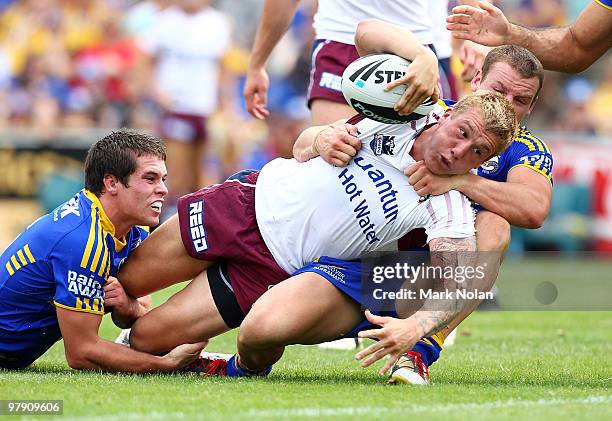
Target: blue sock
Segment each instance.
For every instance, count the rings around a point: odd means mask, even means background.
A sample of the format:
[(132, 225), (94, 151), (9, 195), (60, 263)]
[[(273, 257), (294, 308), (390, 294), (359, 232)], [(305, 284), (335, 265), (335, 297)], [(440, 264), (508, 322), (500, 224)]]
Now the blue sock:
[(412, 350), (420, 353), (424, 362), (428, 367), (436, 361), (437, 361), (440, 355), (442, 348), (438, 341), (432, 337), (427, 337), (418, 341), (414, 346)]
[(256, 371), (250, 370), (239, 365), (237, 359), (239, 354), (234, 354), (228, 361), (226, 371), (228, 377), (242, 377), (263, 376), (267, 376), (271, 372), (272, 366), (270, 366), (265, 369), (260, 371)]

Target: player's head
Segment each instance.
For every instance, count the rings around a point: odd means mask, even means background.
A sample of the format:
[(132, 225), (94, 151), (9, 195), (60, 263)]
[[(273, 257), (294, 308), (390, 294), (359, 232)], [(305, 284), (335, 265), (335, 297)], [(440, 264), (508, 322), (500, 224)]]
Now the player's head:
[(85, 188), (100, 197), (106, 195), (112, 198), (114, 205), (112, 212), (116, 215), (115, 222), (120, 221), (128, 225), (144, 225), (153, 226), (158, 224), (163, 200), (168, 191), (165, 184), (167, 174), (165, 162), (166, 158), (166, 151), (163, 143), (160, 139), (148, 135), (125, 130), (119, 130), (111, 133), (95, 143), (88, 151), (85, 164)]
[(477, 71), (471, 83), (472, 91), (481, 90), (495, 91), (505, 96), (510, 102), (514, 108), (519, 122), (532, 111), (544, 81), (544, 69), (538, 58), (525, 48), (513, 45), (504, 45), (492, 49), (486, 56), (481, 70)]
[(500, 154), (510, 143), (514, 137), (516, 129), (516, 119), (512, 105), (501, 95), (493, 92), (479, 91), (465, 97), (455, 105), (454, 109), (448, 109), (442, 117), (437, 125), (432, 128), (432, 138), (423, 144), (423, 158), (427, 167), (434, 173), (443, 175), (460, 174), (466, 173), (471, 169), (477, 167), (491, 157)]

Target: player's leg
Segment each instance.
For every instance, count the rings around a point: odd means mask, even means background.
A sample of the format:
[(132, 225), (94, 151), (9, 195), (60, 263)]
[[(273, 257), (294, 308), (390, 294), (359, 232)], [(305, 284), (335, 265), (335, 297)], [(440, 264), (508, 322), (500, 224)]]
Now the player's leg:
[(191, 279), (206, 269), (212, 263), (192, 258), (187, 252), (181, 238), (178, 216), (174, 215), (155, 230), (143, 243), (138, 246), (122, 266), (118, 277), (128, 295), (135, 297), (140, 297), (179, 282)]
[(295, 276), (273, 287), (260, 297), (242, 323), (238, 340), (239, 364), (252, 371), (262, 371), (280, 359), (287, 344), (314, 344), (334, 339), (349, 331), (364, 318), (358, 304), (339, 290), (322, 276), (311, 272), (306, 272)]
[[(185, 288), (174, 295), (166, 302), (148, 313), (136, 321), (132, 328), (130, 336), (130, 345), (137, 350), (154, 354), (162, 354), (181, 344), (198, 342), (209, 339), (231, 329), (226, 323), (219, 310), (211, 289), (212, 276), (209, 282), (209, 271), (205, 271), (195, 277)], [(214, 270), (217, 266), (213, 266), (210, 271)]]
[(312, 100), (310, 105), (311, 109), (311, 121), (312, 125), (323, 125), (330, 124), (341, 119), (348, 119), (357, 113), (349, 105), (344, 102), (343, 103), (320, 98)]

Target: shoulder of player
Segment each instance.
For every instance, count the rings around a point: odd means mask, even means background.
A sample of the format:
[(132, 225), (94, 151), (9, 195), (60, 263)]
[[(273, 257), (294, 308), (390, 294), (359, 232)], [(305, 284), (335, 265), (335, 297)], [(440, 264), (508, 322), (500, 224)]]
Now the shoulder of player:
[(550, 150), (544, 141), (543, 141), (524, 126), (520, 126), (514, 139), (514, 140), (508, 149), (521, 149), (530, 152), (544, 153), (547, 154), (552, 155)]

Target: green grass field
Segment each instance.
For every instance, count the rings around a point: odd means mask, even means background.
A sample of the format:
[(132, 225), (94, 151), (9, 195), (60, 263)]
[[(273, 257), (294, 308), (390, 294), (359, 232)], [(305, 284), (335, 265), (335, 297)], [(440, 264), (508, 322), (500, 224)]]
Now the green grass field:
[[(429, 418), (476, 419), (612, 419), (612, 312), (553, 312), (478, 312), (462, 325), (455, 345), (443, 351), (441, 359), (431, 368), (432, 387), (388, 386), (374, 368), (361, 369), (353, 357), (354, 352), (322, 350), (312, 346), (291, 346), (267, 379), (206, 378), (177, 375), (136, 376), (76, 372), (69, 369), (64, 360), (62, 344), (58, 344), (32, 367), (22, 372), (0, 372), (0, 399), (64, 399), (64, 414), (50, 419), (99, 420), (261, 418), (317, 418), (360, 417), (388, 419), (392, 417), (405, 419), (412, 415)], [(235, 332), (212, 340), (208, 348), (212, 351), (230, 352), (234, 350)], [(510, 261), (505, 265), (502, 280), (521, 277), (527, 265)], [(582, 262), (581, 266), (610, 280), (609, 262)], [(560, 275), (571, 271), (560, 268), (561, 261), (535, 261), (528, 264), (537, 270), (559, 269)], [(101, 331), (105, 338), (114, 338), (118, 331), (106, 317)], [(158, 304), (170, 293), (164, 292), (155, 297)]]

